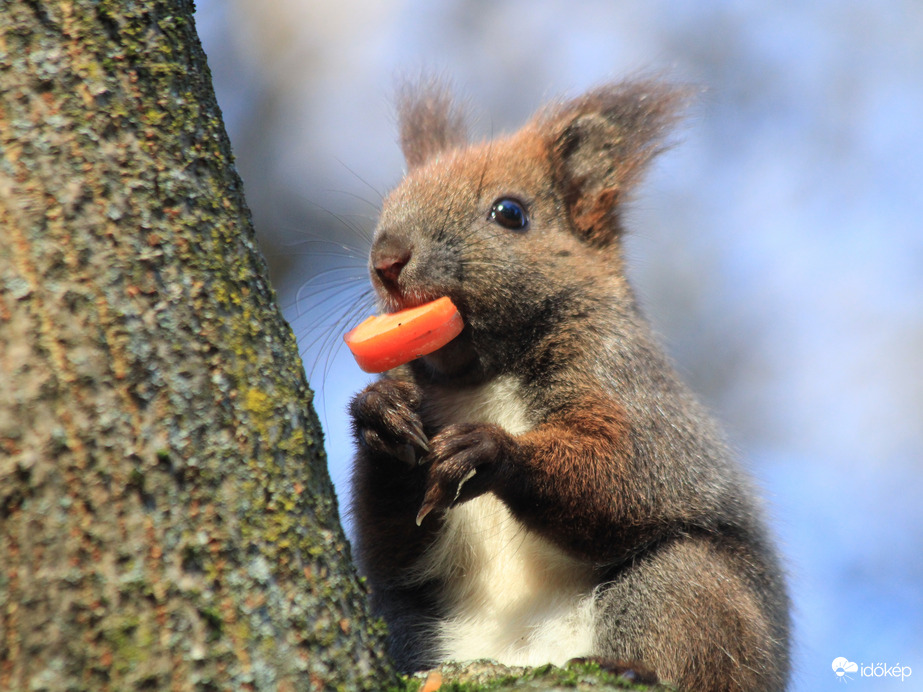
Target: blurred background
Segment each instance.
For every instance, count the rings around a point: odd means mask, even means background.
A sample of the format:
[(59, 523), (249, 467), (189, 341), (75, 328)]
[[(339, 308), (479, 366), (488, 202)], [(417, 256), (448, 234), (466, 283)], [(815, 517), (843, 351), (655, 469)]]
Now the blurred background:
[(838, 684), (830, 663), (840, 655), (863, 665), (911, 666), (911, 679), (852, 677), (856, 689), (923, 689), (923, 78), (923, 4), (916, 0), (738, 3), (713, 0), (529, 1), (198, 0), (198, 23), (261, 242), (288, 318), (297, 332), (326, 434), (331, 470), (344, 514), (349, 502), (347, 401), (367, 380), (340, 344), (340, 333), (366, 315), (365, 250), (381, 198), (402, 176), (391, 98), (399, 79), (425, 71), (445, 74), (471, 106), (476, 136), (513, 130), (547, 99), (574, 95), (605, 80), (651, 70), (703, 87), (703, 94), (677, 135), (677, 145), (658, 160), (630, 211), (628, 252), (632, 278), (650, 318), (685, 378), (719, 417), (769, 497), (776, 530), (789, 565), (795, 609), (795, 690), (823, 690)]

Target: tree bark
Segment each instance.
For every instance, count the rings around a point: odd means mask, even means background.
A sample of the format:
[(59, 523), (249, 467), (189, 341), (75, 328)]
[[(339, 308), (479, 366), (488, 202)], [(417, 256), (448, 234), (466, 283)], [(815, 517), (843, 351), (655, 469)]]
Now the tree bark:
[(321, 436), (292, 332), (281, 317), (254, 234), (187, 0), (11, 0), (0, 14), (0, 690), (383, 689), (396, 680), (385, 655), (381, 627), (368, 617), (364, 590), (354, 573), (324, 461)]

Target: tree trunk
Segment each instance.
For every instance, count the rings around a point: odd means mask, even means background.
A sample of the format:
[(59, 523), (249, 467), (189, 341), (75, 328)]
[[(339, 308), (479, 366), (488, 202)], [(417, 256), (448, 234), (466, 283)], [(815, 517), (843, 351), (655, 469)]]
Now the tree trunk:
[(0, 690), (382, 689), (396, 680), (383, 653), (382, 631), (367, 615), (364, 590), (355, 576), (324, 461), (321, 437), (292, 332), (280, 315), (255, 239), (188, 1), (11, 0), (0, 13)]

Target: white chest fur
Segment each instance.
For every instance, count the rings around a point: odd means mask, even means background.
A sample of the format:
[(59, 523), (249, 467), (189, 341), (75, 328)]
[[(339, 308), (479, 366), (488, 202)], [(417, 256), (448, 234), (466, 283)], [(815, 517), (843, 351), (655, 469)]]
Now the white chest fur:
[[(563, 664), (570, 658), (591, 654), (593, 647), (593, 591), (595, 583), (590, 565), (574, 560), (548, 541), (526, 529), (493, 494), (486, 494), (449, 511), (441, 534), (416, 567), (417, 579), (438, 578), (444, 585), (443, 597), (448, 616), (438, 627), (444, 658), (454, 660), (489, 658), (511, 665)], [(438, 424), (484, 422), (498, 424), (514, 435), (526, 432), (534, 426), (514, 381), (502, 379), (476, 389), (437, 393), (427, 401), (426, 417)]]

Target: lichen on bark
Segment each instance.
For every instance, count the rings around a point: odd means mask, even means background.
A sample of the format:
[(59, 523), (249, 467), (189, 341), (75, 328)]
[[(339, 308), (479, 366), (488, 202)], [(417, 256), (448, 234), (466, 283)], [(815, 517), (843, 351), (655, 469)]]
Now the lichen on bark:
[(368, 617), (364, 590), (354, 574), (326, 468), (320, 434), (293, 334), (282, 318), (258, 248), (192, 17), (192, 3), (180, 0), (36, 2), (13, 0), (0, 17), (0, 689), (382, 689), (396, 680), (384, 655), (381, 628)]

